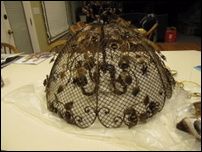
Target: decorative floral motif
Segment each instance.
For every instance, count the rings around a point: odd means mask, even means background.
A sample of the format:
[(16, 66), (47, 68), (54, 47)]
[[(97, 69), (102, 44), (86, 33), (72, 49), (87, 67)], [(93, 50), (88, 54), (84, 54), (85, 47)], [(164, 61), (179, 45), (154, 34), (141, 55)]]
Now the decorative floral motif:
[(149, 41), (142, 35), (125, 21), (119, 18), (108, 24), (83, 24), (73, 33), (71, 38), (65, 46), (59, 53), (54, 64), (49, 77), (47, 76), (43, 83), (46, 88), (47, 107), (51, 111), (56, 113), (68, 123), (75, 125), (81, 128), (86, 128), (93, 124), (97, 118), (105, 127), (112, 128), (116, 128), (124, 124), (130, 128), (134, 126), (139, 122), (144, 122), (162, 109), (165, 101), (166, 97), (171, 97), (173, 87), (175, 82), (171, 74), (165, 67), (162, 60), (158, 55), (153, 43)]

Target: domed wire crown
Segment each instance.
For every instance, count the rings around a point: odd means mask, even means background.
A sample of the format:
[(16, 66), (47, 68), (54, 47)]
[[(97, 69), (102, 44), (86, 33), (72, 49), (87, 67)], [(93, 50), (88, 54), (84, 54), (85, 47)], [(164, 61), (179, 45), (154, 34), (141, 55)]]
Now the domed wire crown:
[(80, 26), (68, 41), (57, 57), (51, 71), (50, 75), (45, 80), (47, 104), (49, 110), (56, 113), (68, 123), (75, 125), (81, 128), (85, 128), (91, 126), (97, 119), (104, 126), (108, 128), (115, 128), (120, 127), (124, 124), (130, 128), (134, 126), (139, 122), (144, 122), (158, 112), (162, 110), (166, 97), (170, 98), (172, 94), (172, 90), (175, 82), (171, 74), (165, 66), (161, 57), (157, 52), (155, 45), (138, 32), (138, 30), (132, 27), (126, 22), (120, 18), (109, 24), (79, 24)]

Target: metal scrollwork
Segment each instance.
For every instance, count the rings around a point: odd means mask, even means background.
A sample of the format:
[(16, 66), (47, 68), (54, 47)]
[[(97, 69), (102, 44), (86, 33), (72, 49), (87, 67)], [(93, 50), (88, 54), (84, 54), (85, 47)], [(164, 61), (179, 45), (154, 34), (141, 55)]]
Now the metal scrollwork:
[(123, 118), (119, 116), (117, 116), (114, 118), (114, 122), (115, 126), (114, 124), (115, 128), (117, 128), (121, 126), (123, 122)]
[(145, 122), (163, 108), (166, 99), (171, 97), (175, 82), (169, 70), (167, 70), (161, 58), (158, 54), (155, 45), (147, 39), (126, 21), (120, 18), (117, 18), (108, 24), (93, 23), (89, 24), (79, 22), (74, 27), (70, 27), (71, 37), (59, 53), (49, 74), (44, 81), (47, 103), (47, 109), (56, 114), (68, 123), (75, 125), (81, 128), (86, 128), (92, 125), (97, 118), (102, 125), (108, 128), (116, 128), (125, 125), (131, 128), (135, 126), (139, 123)]
[(138, 121), (138, 117), (135, 109), (131, 107), (132, 108), (127, 108), (124, 112), (124, 123), (130, 128), (136, 125)]

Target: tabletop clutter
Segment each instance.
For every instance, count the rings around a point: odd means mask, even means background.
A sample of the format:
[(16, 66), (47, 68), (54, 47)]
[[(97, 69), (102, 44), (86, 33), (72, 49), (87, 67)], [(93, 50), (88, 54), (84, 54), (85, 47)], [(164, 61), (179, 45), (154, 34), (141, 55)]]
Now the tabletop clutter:
[(21, 64), (29, 64), (36, 65), (49, 58), (54, 55), (52, 54), (54, 53), (46, 52), (37, 52), (39, 53), (26, 54), (22, 53), (10, 54), (2, 54), (1, 61), (1, 67), (3, 67), (10, 64), (10, 63)]

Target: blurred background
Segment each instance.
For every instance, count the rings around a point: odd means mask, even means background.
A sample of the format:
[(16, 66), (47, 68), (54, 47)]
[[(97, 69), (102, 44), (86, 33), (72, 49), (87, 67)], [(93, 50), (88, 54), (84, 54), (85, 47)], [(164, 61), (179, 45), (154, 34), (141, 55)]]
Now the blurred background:
[[(17, 47), (20, 51), (28, 53), (47, 51), (50, 45), (57, 40), (64, 39), (68, 36), (69, 31), (69, 27), (79, 21), (87, 22), (87, 16), (81, 11), (87, 1), (1, 1), (1, 42), (5, 42)], [(135, 0), (131, 1), (113, 1), (121, 10), (120, 16), (125, 19), (131, 21), (132, 24), (137, 27), (142, 27), (142, 19), (149, 14), (154, 14), (158, 25), (152, 39), (153, 41), (161, 43), (168, 42), (193, 42), (201, 45), (201, 0)], [(148, 21), (146, 17), (145, 22)]]

